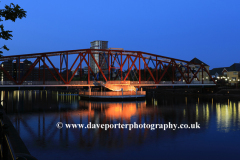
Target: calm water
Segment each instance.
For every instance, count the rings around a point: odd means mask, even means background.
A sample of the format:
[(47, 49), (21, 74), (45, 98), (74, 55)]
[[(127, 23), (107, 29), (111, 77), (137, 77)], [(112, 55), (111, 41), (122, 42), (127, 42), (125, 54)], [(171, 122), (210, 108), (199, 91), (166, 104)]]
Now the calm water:
[[(32, 155), (41, 160), (54, 159), (112, 159), (116, 160), (125, 159), (183, 159), (187, 160), (196, 159), (240, 159), (240, 98), (236, 100), (229, 98), (211, 98), (213, 97), (204, 98), (198, 97), (172, 96), (159, 95), (154, 98), (145, 101), (123, 102), (95, 102), (83, 101), (76, 95), (67, 95), (60, 92), (50, 91), (1, 91), (1, 99), (7, 100), (8, 107), (7, 111), (10, 118), (21, 137)], [(159, 129), (154, 130), (144, 129), (133, 129), (130, 131), (127, 129), (110, 129), (106, 131), (103, 129), (69, 129), (63, 128), (59, 130), (56, 126), (56, 122), (86, 124), (90, 122), (95, 124), (134, 123), (141, 124), (145, 123), (150, 124), (162, 124), (170, 122), (176, 124), (191, 124), (199, 122), (201, 129), (179, 129), (175, 130), (169, 129), (165, 130)]]

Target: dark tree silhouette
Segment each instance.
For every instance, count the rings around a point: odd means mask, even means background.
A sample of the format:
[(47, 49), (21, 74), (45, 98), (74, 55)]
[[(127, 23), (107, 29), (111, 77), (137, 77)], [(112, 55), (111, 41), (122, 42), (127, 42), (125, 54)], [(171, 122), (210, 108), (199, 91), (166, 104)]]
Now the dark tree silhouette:
[[(14, 22), (17, 18), (22, 19), (24, 17), (26, 17), (26, 11), (23, 10), (18, 4), (16, 5), (12, 3), (9, 5), (5, 5), (5, 7), (4, 9), (0, 9), (0, 21), (4, 21), (5, 19), (5, 21), (10, 20)], [(3, 40), (8, 40), (10, 39), (11, 41), (11, 37), (13, 37), (11, 33), (13, 31), (5, 30), (3, 24), (1, 24), (0, 27), (1, 31), (0, 32), (0, 38), (5, 39)], [(0, 49), (4, 49), (8, 51), (9, 50), (6, 45), (3, 45)], [(1, 50), (0, 52), (0, 57), (3, 52)]]

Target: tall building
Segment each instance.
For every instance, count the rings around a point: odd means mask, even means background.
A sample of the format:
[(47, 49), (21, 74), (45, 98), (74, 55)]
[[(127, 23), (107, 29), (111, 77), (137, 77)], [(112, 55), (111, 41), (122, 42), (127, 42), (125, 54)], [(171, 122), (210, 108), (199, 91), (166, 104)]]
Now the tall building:
[[(108, 67), (107, 62), (105, 60), (104, 55), (102, 52), (100, 57), (100, 54), (94, 54), (94, 53), (93, 51), (93, 55), (95, 59), (98, 63), (102, 70), (103, 70), (104, 74), (108, 73), (107, 71)], [(89, 48), (94, 49), (108, 49), (108, 41), (95, 40), (97, 41), (92, 41), (91, 43), (91, 47)], [(95, 74), (99, 72), (99, 70), (95, 62), (91, 56), (90, 57), (90, 66), (93, 71)], [(106, 53), (105, 55), (106, 59), (108, 59), (108, 55)]]

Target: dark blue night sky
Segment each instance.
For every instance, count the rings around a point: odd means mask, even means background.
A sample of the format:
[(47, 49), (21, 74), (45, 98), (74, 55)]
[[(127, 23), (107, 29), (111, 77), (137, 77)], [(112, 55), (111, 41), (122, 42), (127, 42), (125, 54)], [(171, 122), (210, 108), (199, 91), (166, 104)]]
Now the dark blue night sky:
[[(217, 67), (222, 67), (229, 66), (234, 63), (239, 63), (240, 43), (240, 0), (147, 0), (100, 0), (74, 0), (68, 1), (64, 0), (50, 0), (32, 1), (28, 0), (22, 1), (12, 0), (11, 2), (18, 4), (27, 11), (27, 18), (13, 22), (3, 21), (5, 28), (13, 31), (13, 40), (6, 41), (1, 39), (1, 44), (6, 44), (11, 51), (4, 51), (4, 55), (14, 55), (77, 49), (84, 49), (90, 47), (90, 42), (96, 40), (104, 40), (109, 41), (109, 47), (120, 48), (127, 50), (132, 50), (141, 51), (186, 60), (190, 60), (195, 57), (210, 65), (210, 69)], [(1, 1), (1, 8), (10, 3), (9, 1)]]

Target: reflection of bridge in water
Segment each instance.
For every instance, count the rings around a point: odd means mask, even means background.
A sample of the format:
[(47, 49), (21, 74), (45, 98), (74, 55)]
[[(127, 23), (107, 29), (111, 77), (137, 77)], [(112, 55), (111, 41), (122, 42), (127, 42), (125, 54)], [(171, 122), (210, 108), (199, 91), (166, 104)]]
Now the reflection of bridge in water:
[[(139, 144), (150, 141), (173, 138), (179, 134), (189, 132), (201, 132), (208, 126), (212, 116), (212, 112), (216, 112), (219, 123), (219, 127), (224, 129), (227, 125), (226, 118), (235, 119), (236, 122), (239, 121), (239, 106), (234, 102), (230, 101), (226, 108), (225, 104), (219, 104), (213, 105), (213, 102), (203, 104), (199, 103), (199, 99), (191, 99), (183, 98), (183, 100), (176, 99), (174, 100), (161, 99), (157, 100), (155, 99), (151, 105), (147, 105), (146, 102), (130, 102), (126, 103), (120, 102), (113, 103), (99, 102), (79, 101), (77, 97), (72, 95), (58, 95), (43, 91), (37, 92), (35, 98), (35, 92), (29, 91), (24, 92), (18, 91), (12, 92), (2, 92), (3, 96), (10, 101), (12, 96), (19, 96), (13, 104), (19, 104), (18, 108), (8, 108), (9, 115), (14, 125), (27, 145), (30, 144), (43, 148), (48, 147), (60, 147), (64, 148), (69, 145), (73, 147), (94, 147), (98, 146), (105, 147), (126, 147), (126, 146)], [(168, 130), (164, 131), (159, 129), (152, 131), (148, 129), (133, 129), (130, 131), (127, 129), (109, 129), (106, 131), (103, 129), (57, 129), (55, 125), (59, 122), (74, 124), (83, 124), (87, 125), (90, 122), (96, 124), (113, 124), (122, 123), (124, 124), (136, 122), (138, 124), (160, 124), (169, 122), (178, 124), (183, 123), (194, 124), (197, 120), (201, 125), (201, 130), (174, 130), (176, 131)], [(46, 105), (44, 109), (40, 111), (36, 110), (34, 107), (36, 103), (40, 103), (48, 103), (52, 105)], [(33, 100), (31, 103), (27, 102), (31, 99)], [(16, 114), (10, 114), (14, 111)]]
[[(240, 127), (240, 104), (235, 102), (229, 101), (226, 103), (219, 103), (213, 99), (208, 102), (201, 103), (202, 99), (196, 98), (180, 97), (178, 98), (164, 97), (157, 99), (153, 99), (152, 103), (150, 102), (118, 102), (114, 103), (100, 102), (92, 102), (79, 100), (77, 96), (73, 95), (62, 95), (64, 94), (48, 91), (1, 91), (1, 97), (6, 99), (9, 105), (8, 112), (10, 118), (26, 145), (38, 148), (63, 148), (70, 147), (83, 148), (88, 147), (93, 148), (97, 147), (116, 148), (120, 148), (149, 142), (158, 140), (171, 139), (182, 134), (202, 132), (211, 124), (210, 120), (217, 121), (217, 127), (221, 130), (227, 131), (231, 127)], [(133, 129), (130, 131), (127, 129), (109, 129), (106, 131), (103, 129), (66, 129), (64, 128), (60, 130), (55, 127), (57, 122), (73, 124), (83, 124), (87, 125), (90, 122), (96, 124), (114, 124), (121, 123), (126, 124), (135, 122), (138, 124), (162, 124), (170, 122), (178, 124), (185, 123), (189, 124), (198, 122), (202, 125), (200, 130), (168, 130), (164, 131), (159, 129), (152, 131), (148, 129)], [(235, 121), (237, 125), (231, 126), (231, 121)], [(42, 109), (39, 107), (43, 104)]]

